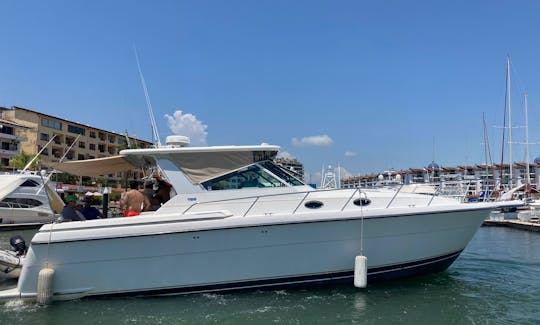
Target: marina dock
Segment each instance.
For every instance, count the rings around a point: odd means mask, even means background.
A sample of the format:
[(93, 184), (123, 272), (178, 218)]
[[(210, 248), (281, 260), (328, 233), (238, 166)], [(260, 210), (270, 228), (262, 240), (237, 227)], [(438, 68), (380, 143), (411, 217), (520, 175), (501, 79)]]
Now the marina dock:
[(517, 220), (485, 220), (482, 225), (483, 226), (487, 226), (506, 227), (523, 230), (538, 232), (540, 232), (540, 223), (534, 222), (529, 222)]

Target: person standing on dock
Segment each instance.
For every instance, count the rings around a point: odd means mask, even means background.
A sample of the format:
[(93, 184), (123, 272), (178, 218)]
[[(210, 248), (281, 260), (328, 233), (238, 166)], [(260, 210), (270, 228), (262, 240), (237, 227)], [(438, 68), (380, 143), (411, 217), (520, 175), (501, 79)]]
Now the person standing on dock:
[(147, 211), (150, 206), (150, 202), (148, 198), (142, 193), (138, 189), (138, 185), (136, 181), (132, 181), (130, 184), (130, 188), (127, 192), (123, 193), (119, 203), (121, 208), (123, 212), (123, 216), (126, 217), (138, 216), (143, 211)]

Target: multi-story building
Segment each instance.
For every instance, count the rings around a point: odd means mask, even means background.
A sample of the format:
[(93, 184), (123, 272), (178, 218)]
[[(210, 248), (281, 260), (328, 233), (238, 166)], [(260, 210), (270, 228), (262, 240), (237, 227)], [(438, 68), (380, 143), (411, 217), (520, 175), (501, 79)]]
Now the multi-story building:
[(17, 130), (21, 130), (26, 128), (24, 126), (9, 120), (0, 118), (0, 167), (4, 168), (8, 166), (10, 159), (19, 154), (19, 150), (21, 142), (28, 140), (23, 137), (17, 136)]
[[(1, 108), (2, 118), (20, 126), (17, 131), (18, 139), (26, 138), (26, 141), (20, 141), (20, 150), (26, 153), (34, 155), (41, 151), (41, 159), (42, 163), (57, 162), (63, 157), (63, 161), (92, 159), (106, 157), (118, 154), (120, 150), (128, 148), (128, 143), (133, 148), (147, 148), (153, 144), (150, 142), (90, 126), (81, 124), (26, 108), (15, 106), (11, 108)], [(123, 176), (119, 173), (118, 175), (107, 175), (113, 178), (119, 178)]]

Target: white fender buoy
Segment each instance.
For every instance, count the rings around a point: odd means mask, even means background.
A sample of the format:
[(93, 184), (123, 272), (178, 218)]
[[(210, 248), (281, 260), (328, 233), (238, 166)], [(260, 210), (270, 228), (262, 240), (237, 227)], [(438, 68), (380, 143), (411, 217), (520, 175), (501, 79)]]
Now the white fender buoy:
[(36, 300), (38, 304), (49, 304), (52, 298), (53, 294), (53, 285), (54, 269), (46, 267), (41, 269), (38, 275), (37, 292), (37, 296)]
[(365, 288), (367, 285), (367, 257), (362, 255), (363, 256), (356, 256), (355, 258), (354, 279), (354, 286), (360, 288)]

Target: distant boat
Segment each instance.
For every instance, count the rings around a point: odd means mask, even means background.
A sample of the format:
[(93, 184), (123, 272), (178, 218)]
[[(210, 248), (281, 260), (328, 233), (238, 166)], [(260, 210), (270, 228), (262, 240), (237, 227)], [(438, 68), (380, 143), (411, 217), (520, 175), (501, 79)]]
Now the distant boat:
[(27, 171), (14, 174), (0, 174), (0, 224), (16, 224), (37, 223), (42, 224), (54, 221), (63, 206), (62, 201), (54, 189), (50, 188), (44, 178), (34, 172)]
[[(519, 219), (523, 221), (528, 221), (532, 218), (538, 221), (539, 207), (540, 207), (539, 194), (538, 190), (531, 184), (529, 154), (528, 114), (528, 96), (526, 92), (524, 95), (525, 126), (525, 157), (526, 165), (525, 174), (526, 178), (525, 183), (518, 182), (514, 185), (513, 171), (512, 144), (513, 146), (512, 132), (513, 128), (512, 121), (511, 94), (510, 77), (510, 57), (507, 55), (506, 74), (505, 111), (508, 115), (508, 123), (509, 137), (508, 141), (509, 149), (509, 177), (508, 181), (509, 187), (503, 190), (501, 195), (496, 199), (500, 201), (519, 200), (523, 201), (523, 206), (518, 209), (517, 207), (509, 208), (502, 208), (498, 211), (493, 211), (489, 219)], [(505, 133), (503, 130), (503, 141), (501, 163), (501, 167), (504, 166), (504, 155)], [(505, 124), (502, 129), (505, 130), (506, 126)]]

